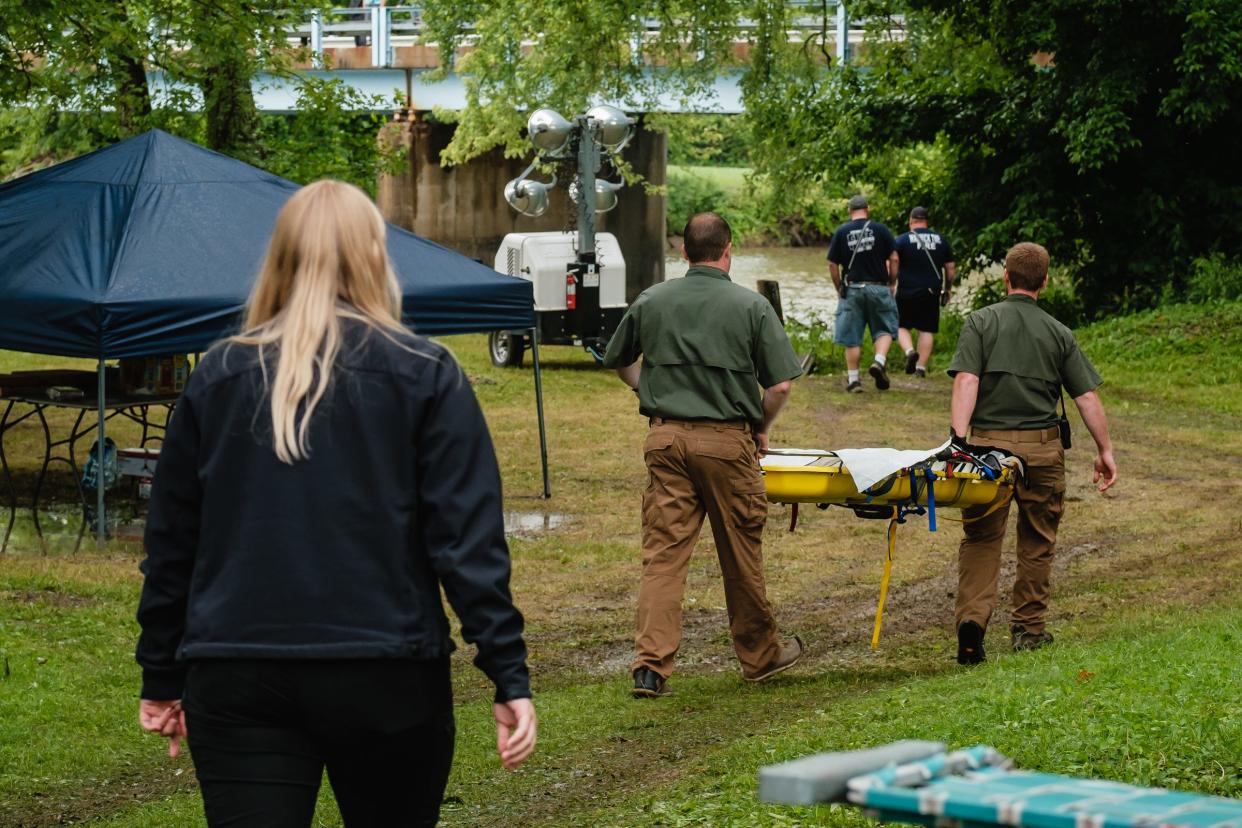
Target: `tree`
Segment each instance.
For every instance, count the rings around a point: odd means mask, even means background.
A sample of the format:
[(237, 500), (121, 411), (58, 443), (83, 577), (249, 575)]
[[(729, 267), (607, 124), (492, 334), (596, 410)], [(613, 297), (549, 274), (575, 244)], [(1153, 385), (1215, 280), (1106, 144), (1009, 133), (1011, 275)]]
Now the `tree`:
[(423, 18), (429, 29), (427, 39), (439, 44), (442, 72), (458, 72), (466, 87), (467, 107), (459, 113), (439, 113), (441, 118), (457, 120), (458, 127), (442, 157), (449, 163), (460, 163), (501, 145), (511, 157), (530, 151), (520, 135), (529, 111), (548, 105), (569, 116), (596, 102), (619, 103), (635, 111), (654, 111), (661, 96), (686, 98), (708, 94), (721, 68), (735, 64), (732, 51), (740, 20), (748, 15), (752, 3), (737, 0), (504, 0), (430, 0), (423, 4)]
[[(831, 71), (810, 51), (772, 38), (748, 83), (746, 102), (759, 139), (752, 153), (761, 169), (793, 186), (867, 187), (895, 204), (927, 203), (967, 253), (995, 260), (1017, 239), (1035, 239), (1047, 245), (1057, 261), (1078, 269), (1080, 293), (1097, 312), (1119, 306), (1147, 305), (1183, 290), (1192, 259), (1209, 252), (1242, 253), (1232, 216), (1242, 192), (1242, 170), (1233, 161), (1235, 140), (1242, 123), (1242, 5), (1224, 0), (1061, 0), (1052, 4), (1011, 0), (910, 0), (851, 3), (851, 10), (875, 23), (867, 51), (855, 67)], [(921, 151), (939, 162), (923, 182), (891, 176), (901, 161)], [(883, 38), (898, 22), (905, 27), (902, 38)]]
[[(392, 152), (381, 151), (376, 141), (380, 119), (375, 113), (396, 103), (355, 94), (338, 83), (305, 79), (298, 98), (304, 110), (294, 115), (259, 115), (252, 91), (252, 80), (260, 71), (291, 76), (298, 53), (287, 46), (287, 25), (328, 4), (319, 0), (254, 3), (237, 0), (46, 0), (34, 4), (20, 0), (0, 0), (0, 106), (0, 177), (85, 152), (156, 126), (302, 181), (333, 174), (373, 191), (377, 166), (393, 163)], [(166, 82), (150, 91), (146, 70), (161, 69)]]

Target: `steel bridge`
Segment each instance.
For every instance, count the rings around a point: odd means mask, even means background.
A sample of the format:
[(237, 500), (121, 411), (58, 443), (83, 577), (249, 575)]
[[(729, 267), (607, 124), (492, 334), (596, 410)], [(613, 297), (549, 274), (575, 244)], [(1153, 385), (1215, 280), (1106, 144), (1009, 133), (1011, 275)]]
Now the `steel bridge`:
[[(435, 108), (460, 109), (467, 105), (463, 81), (452, 72), (439, 81), (428, 80), (430, 73), (441, 65), (438, 47), (425, 41), (426, 30), (420, 5), (381, 5), (369, 3), (360, 7), (334, 9), (289, 27), (287, 34), (290, 47), (308, 47), (312, 60), (298, 72), (303, 75), (338, 78), (366, 96), (378, 96), (395, 107), (401, 95), (412, 109), (429, 110)], [(803, 10), (793, 21), (798, 29), (822, 28), (824, 9), (832, 15), (832, 47), (837, 63), (846, 63), (863, 37), (863, 28), (849, 18), (845, 5), (837, 0), (814, 2), (803, 0), (789, 4)], [(740, 83), (742, 71), (722, 72), (709, 92), (687, 101), (672, 95), (658, 101), (656, 109), (671, 112), (740, 113), (743, 107)], [(273, 112), (297, 111), (297, 78), (261, 75), (255, 79), (256, 104), (261, 110)], [(634, 36), (630, 51), (641, 61), (643, 39), (654, 36), (662, 29), (660, 20), (644, 19), (641, 34)], [(740, 20), (738, 26), (742, 32), (753, 31), (758, 24), (752, 20)], [(463, 45), (468, 49), (475, 36), (470, 28), (465, 29)], [(157, 90), (164, 81), (160, 73), (151, 73), (152, 86)], [(641, 108), (631, 101), (612, 102), (630, 109)], [(738, 52), (745, 52), (746, 41), (736, 43)]]

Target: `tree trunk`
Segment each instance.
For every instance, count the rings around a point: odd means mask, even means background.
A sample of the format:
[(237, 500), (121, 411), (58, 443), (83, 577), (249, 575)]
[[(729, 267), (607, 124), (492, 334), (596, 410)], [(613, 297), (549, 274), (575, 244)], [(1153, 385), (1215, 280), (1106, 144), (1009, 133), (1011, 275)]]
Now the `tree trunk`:
[(253, 154), (257, 137), (258, 115), (251, 84), (253, 61), (243, 48), (227, 54), (222, 54), (210, 65), (204, 66), (202, 88), (207, 125), (206, 134), (208, 146), (217, 151), (244, 159)]
[(143, 61), (127, 54), (110, 54), (108, 60), (115, 91), (115, 110), (118, 116), (122, 134), (127, 136), (136, 134), (147, 126), (147, 121), (152, 112), (152, 108), (145, 67)]

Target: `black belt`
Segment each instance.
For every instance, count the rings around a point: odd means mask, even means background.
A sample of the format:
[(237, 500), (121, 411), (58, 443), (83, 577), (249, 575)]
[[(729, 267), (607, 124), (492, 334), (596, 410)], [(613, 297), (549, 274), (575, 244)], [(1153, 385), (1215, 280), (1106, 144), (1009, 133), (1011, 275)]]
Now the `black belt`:
[(691, 428), (709, 427), (745, 430), (750, 430), (751, 426), (746, 420), (734, 421), (723, 421), (706, 419), (690, 420), (657, 416), (650, 416), (649, 421), (649, 426), (672, 425), (678, 425)]

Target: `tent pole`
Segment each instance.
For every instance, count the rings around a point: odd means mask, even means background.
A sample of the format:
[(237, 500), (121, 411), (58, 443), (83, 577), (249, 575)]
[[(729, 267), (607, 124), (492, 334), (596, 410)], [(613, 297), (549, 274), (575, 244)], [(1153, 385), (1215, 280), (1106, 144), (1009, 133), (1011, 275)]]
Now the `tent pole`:
[(98, 362), (98, 398), (97, 469), (96, 479), (97, 497), (97, 546), (101, 549), (105, 546), (106, 525), (105, 502), (105, 464), (105, 360), (101, 357)]
[(543, 488), (543, 497), (548, 500), (551, 496), (545, 419), (542, 390), (541, 369), (539, 354), (539, 330), (537, 324), (531, 331), (535, 383), (536, 401), (538, 420), (540, 444)]

